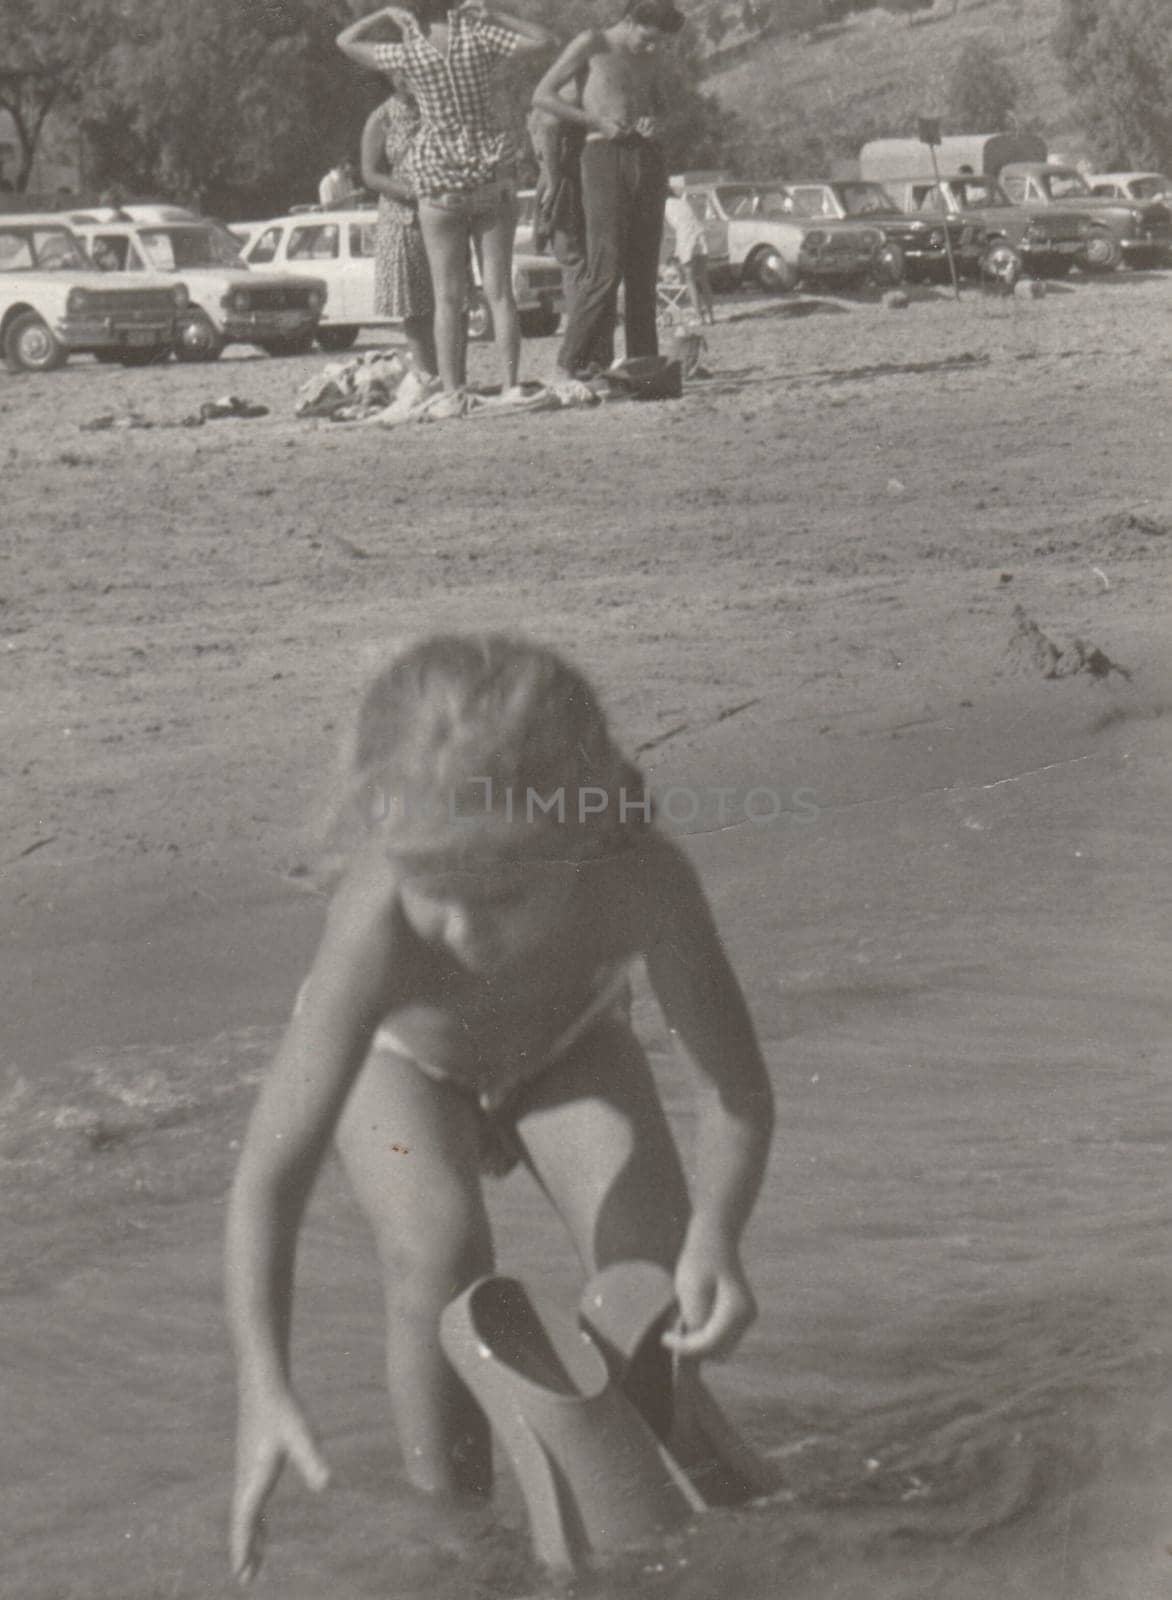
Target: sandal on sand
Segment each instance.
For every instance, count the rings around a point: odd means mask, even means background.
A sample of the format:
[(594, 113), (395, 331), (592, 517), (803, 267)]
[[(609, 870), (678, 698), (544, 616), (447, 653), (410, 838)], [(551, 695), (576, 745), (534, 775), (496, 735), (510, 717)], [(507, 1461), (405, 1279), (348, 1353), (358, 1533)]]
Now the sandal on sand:
[(611, 1553), (688, 1522), (704, 1504), (626, 1396), (612, 1382), (602, 1353), (576, 1319), (514, 1278), (491, 1276), (480, 1279), (447, 1307), (440, 1320), (440, 1340), (449, 1360), (481, 1406), (513, 1465), (527, 1506), (536, 1557), (552, 1568), (574, 1571), (593, 1554)]
[(664, 1268), (650, 1261), (626, 1261), (604, 1268), (586, 1287), (580, 1305), (580, 1319), (605, 1354), (612, 1377), (659, 1436), (676, 1466), (686, 1474), (706, 1506), (733, 1506), (779, 1489), (778, 1474), (739, 1434), (702, 1381), (697, 1361), (676, 1359), (662, 1344), (662, 1335), (678, 1316), (672, 1278)]

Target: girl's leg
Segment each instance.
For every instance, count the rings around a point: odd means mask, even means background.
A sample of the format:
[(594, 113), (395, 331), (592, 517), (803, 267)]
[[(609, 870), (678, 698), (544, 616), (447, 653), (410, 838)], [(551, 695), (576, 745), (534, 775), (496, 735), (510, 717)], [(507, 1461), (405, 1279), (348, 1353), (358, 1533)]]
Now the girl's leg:
[(469, 228), (466, 219), (421, 199), (419, 206), (420, 223), (432, 278), (435, 301), (434, 332), (438, 370), (444, 390), (450, 393), (458, 391), (465, 384), (465, 314), (468, 296), (468, 268)]
[(689, 1201), (680, 1159), (644, 1053), (628, 1027), (613, 1021), (595, 1027), (558, 1063), (524, 1093), (515, 1126), (533, 1171), (568, 1227), (584, 1268), (590, 1273), (613, 1262), (630, 1259), (652, 1260), (673, 1271), (680, 1252), (689, 1216)]
[(437, 372), (436, 343), (433, 319), (425, 316), (414, 316), (403, 320), (402, 324), (404, 339), (411, 359), (416, 368), (428, 377), (434, 377)]
[(682, 271), (690, 305), (698, 321), (704, 322), (704, 309), (698, 282), (699, 273), (695, 258), (683, 264)]
[(468, 1097), (451, 1086), (431, 1080), (403, 1057), (375, 1050), (358, 1076), (338, 1124), (337, 1145), (355, 1194), (374, 1231), (383, 1274), (388, 1333), (387, 1366), (391, 1401), (407, 1475), (417, 1488), (487, 1495), (492, 1484), (488, 1423), (446, 1360), (439, 1343), (438, 1322), (443, 1307), (477, 1277), (493, 1269), (492, 1247), (479, 1176), (478, 1109)]
[(511, 190), (502, 207), (490, 220), (474, 222), (473, 229), (479, 251), (485, 298), (492, 314), (496, 341), (502, 364), (502, 378), (506, 391), (518, 383), (521, 340), (519, 321), (512, 282), (513, 245), (516, 228), (516, 202)]
[(706, 315), (704, 319), (711, 324), (715, 322), (714, 301), (706, 257), (700, 254), (693, 261), (698, 289)]

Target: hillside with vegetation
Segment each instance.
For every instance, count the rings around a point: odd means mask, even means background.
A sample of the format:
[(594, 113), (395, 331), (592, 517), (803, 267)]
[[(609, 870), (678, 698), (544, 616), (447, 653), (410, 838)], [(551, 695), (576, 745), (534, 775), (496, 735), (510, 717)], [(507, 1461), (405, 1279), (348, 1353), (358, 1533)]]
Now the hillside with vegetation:
[(740, 132), (733, 149), (738, 170), (759, 175), (793, 176), (843, 170), (864, 141), (876, 137), (914, 135), (918, 115), (940, 115), (946, 132), (994, 131), (970, 124), (983, 105), (1009, 105), (1003, 124), (1044, 134), (1053, 148), (1077, 157), (1086, 145), (1051, 42), (1062, 0), (937, 0), (932, 8), (910, 12), (873, 8), (795, 32), (775, 23), (753, 40), (741, 28), (722, 37), (723, 48), (707, 51), (702, 87), (738, 119)]

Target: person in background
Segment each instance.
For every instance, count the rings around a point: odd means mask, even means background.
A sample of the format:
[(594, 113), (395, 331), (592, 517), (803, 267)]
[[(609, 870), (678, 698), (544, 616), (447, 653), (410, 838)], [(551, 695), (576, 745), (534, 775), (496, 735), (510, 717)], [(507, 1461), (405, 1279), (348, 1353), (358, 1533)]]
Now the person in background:
[(405, 341), (415, 369), (427, 380), (435, 377), (437, 369), (433, 323), (434, 301), (431, 277), (419, 222), (417, 201), (406, 175), (406, 158), (420, 118), (415, 103), (396, 91), (392, 83), (392, 92), (371, 114), (364, 127), (361, 143), (361, 170), (363, 185), (378, 196), (375, 268), (375, 310), (378, 315), (401, 321)]
[[(627, 357), (657, 355), (656, 289), (667, 182), (665, 160), (658, 140), (661, 97), (653, 56), (660, 45), (683, 28), (684, 18), (669, 0), (630, 0), (623, 16), (606, 30), (585, 30), (564, 50), (538, 84), (532, 102), (536, 109), (586, 131), (580, 165), (587, 254), (585, 278), (574, 298), (558, 357), (559, 372), (570, 379), (590, 374), (592, 352), (613, 340), (620, 286), (625, 292), (624, 316)], [(564, 90), (577, 81), (582, 82), (580, 103), (566, 97)]]
[[(565, 316), (571, 316), (575, 298), (586, 278), (586, 229), (581, 187), (581, 153), (586, 130), (568, 124), (534, 107), (527, 118), (526, 126), (539, 170), (535, 196), (534, 248), (541, 253), (548, 246), (562, 269)], [(603, 329), (594, 340), (584, 356), (586, 366), (603, 370), (613, 361), (613, 339)], [(576, 82), (563, 89), (563, 96), (575, 101), (580, 100), (581, 84)]]
[(665, 204), (665, 219), (674, 236), (674, 255), (687, 289), (690, 304), (699, 323), (711, 325), (715, 323), (714, 301), (708, 273), (706, 236), (702, 224), (684, 195), (672, 195)]
[[(388, 5), (340, 31), (337, 46), (353, 60), (378, 72), (393, 72), (419, 104), (420, 124), (412, 142), (408, 163), (436, 297), (435, 330), (437, 360), (445, 397), (432, 410), (432, 416), (460, 415), (466, 407), (466, 323), (470, 246), (479, 254), (485, 299), (492, 315), (506, 396), (519, 396), (520, 328), (511, 277), (516, 211), (512, 148), (492, 109), (490, 92), (493, 69), (504, 57), (543, 50), (554, 41), (546, 28), (469, 4), (451, 5), (451, 0), (422, 0), (419, 15)], [(396, 24), (402, 37), (398, 43), (373, 43), (361, 37), (372, 25), (386, 19)]]
[(318, 188), (319, 205), (326, 208), (347, 204), (360, 190), (360, 184), (353, 160), (347, 155), (341, 155), (332, 167), (321, 179)]

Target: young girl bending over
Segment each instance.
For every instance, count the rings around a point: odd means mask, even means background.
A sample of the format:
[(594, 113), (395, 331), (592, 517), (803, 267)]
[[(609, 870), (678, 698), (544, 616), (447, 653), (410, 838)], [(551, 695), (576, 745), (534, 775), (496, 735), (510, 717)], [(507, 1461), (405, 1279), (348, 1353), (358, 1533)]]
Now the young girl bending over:
[[(683, 1357), (727, 1354), (756, 1314), (738, 1246), (762, 1178), (772, 1127), (772, 1093), (749, 1016), (694, 870), (681, 849), (654, 825), (639, 773), (614, 746), (592, 688), (552, 652), (509, 636), (436, 636), (402, 653), (370, 683), (359, 712), (343, 806), (355, 847), (333, 897), (322, 941), (250, 1123), (230, 1201), (227, 1246), (227, 1304), (239, 1365), (239, 1430), (231, 1541), (234, 1570), (245, 1579), (258, 1569), (261, 1512), (287, 1459), (318, 1489), (328, 1475), (290, 1381), (289, 1344), (295, 1241), (306, 1204), (331, 1138), (375, 1234), (387, 1303), (389, 1387), (407, 1474), (419, 1489), (486, 1494), (492, 1481), (487, 1423), (441, 1353), (437, 1321), (446, 1304), (494, 1263), (481, 1176), (524, 1160), (566, 1225), (587, 1274), (625, 1259), (653, 1260), (673, 1271), (682, 1324), (664, 1340)], [(699, 1119), (691, 1198), (647, 1062), (629, 1024), (627, 974), (640, 957), (680, 1050), (699, 1075)]]
[[(492, 113), (490, 86), (493, 69), (504, 57), (545, 49), (554, 36), (538, 25), (455, 0), (420, 0), (418, 15), (392, 4), (346, 27), (336, 37), (339, 48), (357, 63), (398, 76), (419, 106), (420, 120), (410, 151), (409, 170), (435, 291), (435, 342), (443, 390), (456, 397), (448, 409), (458, 415), (465, 381), (465, 325), (470, 245), (479, 252), (484, 290), (502, 359), (505, 392), (517, 388), (521, 337), (512, 281), (512, 255), (517, 216), (510, 141)], [(374, 25), (388, 20), (401, 29), (401, 43), (371, 43), (362, 36)], [(434, 407), (433, 416), (448, 414)]]

